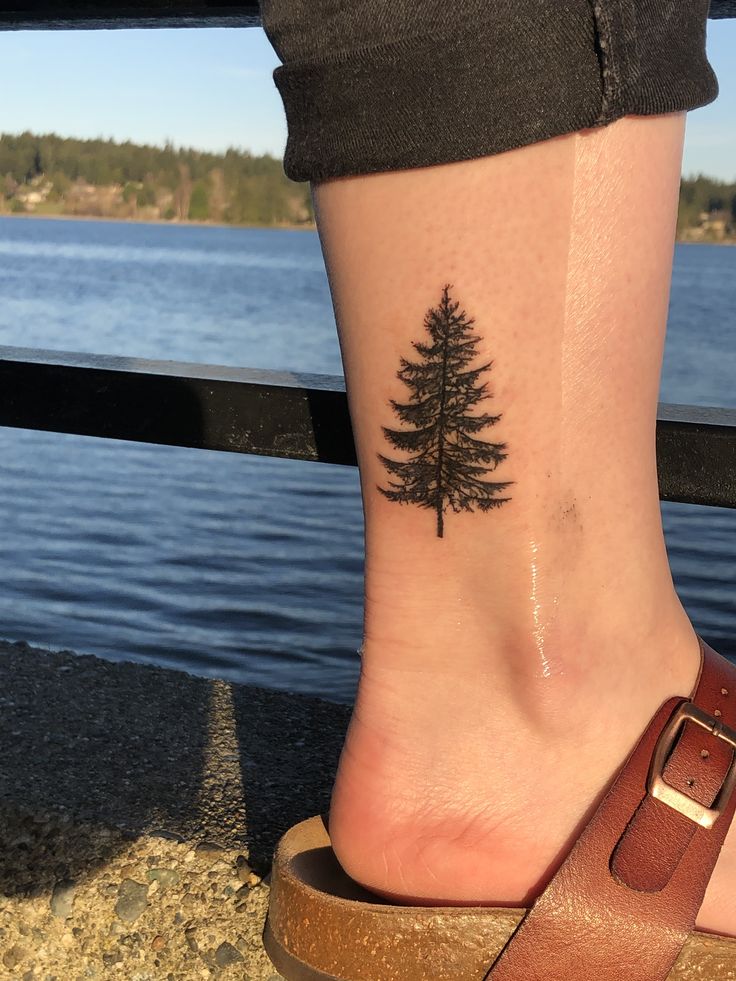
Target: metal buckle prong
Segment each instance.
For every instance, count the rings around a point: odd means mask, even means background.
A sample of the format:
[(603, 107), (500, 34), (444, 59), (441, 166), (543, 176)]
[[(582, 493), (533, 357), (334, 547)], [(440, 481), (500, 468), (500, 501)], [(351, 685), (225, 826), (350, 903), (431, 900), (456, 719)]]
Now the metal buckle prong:
[(732, 758), (726, 777), (716, 798), (711, 807), (707, 807), (664, 781), (663, 774), (665, 765), (682, 726), (688, 721), (695, 723), (736, 750), (736, 732), (706, 713), (691, 702), (684, 702), (676, 710), (659, 737), (652, 759), (647, 784), (648, 793), (702, 827), (709, 829), (713, 827), (725, 808), (736, 786), (736, 757)]

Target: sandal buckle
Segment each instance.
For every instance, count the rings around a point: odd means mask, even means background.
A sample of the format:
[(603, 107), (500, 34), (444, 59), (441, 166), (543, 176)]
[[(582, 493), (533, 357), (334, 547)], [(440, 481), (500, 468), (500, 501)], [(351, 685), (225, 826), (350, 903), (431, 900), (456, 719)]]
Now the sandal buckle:
[(647, 782), (648, 794), (678, 812), (703, 828), (711, 829), (725, 809), (736, 785), (736, 757), (732, 757), (726, 777), (711, 807), (707, 807), (664, 781), (663, 772), (668, 758), (681, 729), (687, 721), (695, 723), (736, 750), (736, 732), (702, 710), (692, 702), (684, 702), (676, 710), (659, 737), (652, 759)]

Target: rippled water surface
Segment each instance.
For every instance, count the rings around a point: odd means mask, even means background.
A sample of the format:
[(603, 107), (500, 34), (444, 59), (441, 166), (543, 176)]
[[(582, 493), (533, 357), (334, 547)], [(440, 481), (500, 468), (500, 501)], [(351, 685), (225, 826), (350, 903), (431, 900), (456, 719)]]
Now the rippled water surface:
[[(196, 673), (349, 700), (357, 677), (361, 619), (362, 529), (357, 473), (348, 468), (0, 429), (0, 564), (0, 636), (184, 669)], [(0, 344), (336, 374), (341, 370), (328, 289), (316, 234), (308, 232), (136, 225), (120, 223), (0, 219)], [(736, 406), (736, 248), (711, 246), (677, 246), (663, 391), (665, 401)], [(736, 511), (664, 505), (668, 542), (678, 588), (701, 631), (725, 650), (736, 653)]]

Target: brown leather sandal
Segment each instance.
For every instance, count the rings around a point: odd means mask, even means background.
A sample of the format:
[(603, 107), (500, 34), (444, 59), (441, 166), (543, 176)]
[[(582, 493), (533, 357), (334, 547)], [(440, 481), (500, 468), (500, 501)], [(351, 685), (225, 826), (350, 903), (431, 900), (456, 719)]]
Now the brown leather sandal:
[(696, 981), (736, 981), (736, 939), (693, 931), (696, 916), (736, 807), (736, 668), (702, 642), (701, 673), (692, 697), (672, 698), (661, 707), (552, 881), (529, 910), (500, 908), (434, 908), (388, 905), (350, 880), (336, 861), (323, 820), (315, 817), (292, 828), (282, 840), (275, 855), (269, 913), (264, 936), (266, 948), (278, 971), (289, 981)]

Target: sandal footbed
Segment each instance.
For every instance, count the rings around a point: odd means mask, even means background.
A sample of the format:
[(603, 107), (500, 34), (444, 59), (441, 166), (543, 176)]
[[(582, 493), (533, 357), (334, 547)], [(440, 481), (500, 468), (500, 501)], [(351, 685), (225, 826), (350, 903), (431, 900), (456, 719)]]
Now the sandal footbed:
[[(295, 826), (281, 839), (274, 860), (269, 911), (263, 942), (278, 971), (289, 981), (481, 981), (524, 915), (524, 909), (485, 907), (419, 907), (390, 905), (353, 882), (340, 867), (334, 855), (323, 819), (317, 816)], [(697, 932), (691, 932), (667, 981), (736, 981), (736, 939)]]

